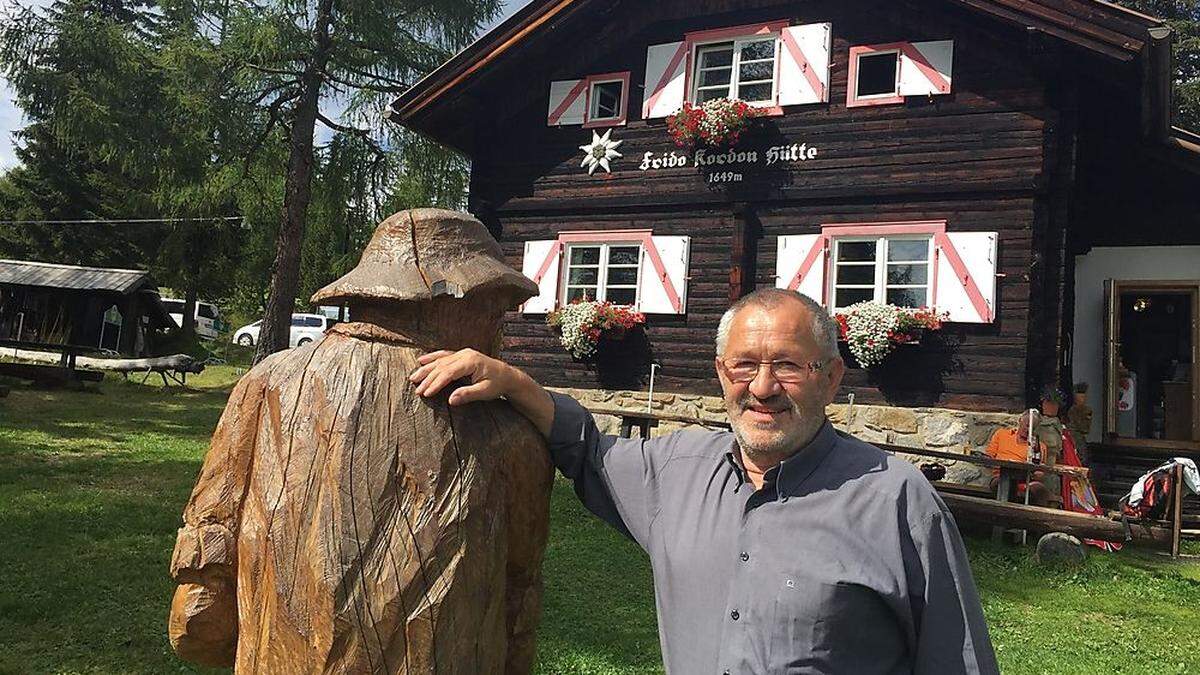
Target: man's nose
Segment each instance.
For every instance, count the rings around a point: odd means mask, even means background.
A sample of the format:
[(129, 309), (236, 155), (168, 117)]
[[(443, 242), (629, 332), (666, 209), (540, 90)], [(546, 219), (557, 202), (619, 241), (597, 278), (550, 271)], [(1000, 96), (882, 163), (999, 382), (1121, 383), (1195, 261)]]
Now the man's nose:
[(749, 388), (750, 393), (760, 400), (766, 400), (776, 395), (781, 392), (782, 388), (781, 384), (774, 377), (771, 365), (765, 363), (760, 365), (758, 370), (754, 378), (750, 383)]

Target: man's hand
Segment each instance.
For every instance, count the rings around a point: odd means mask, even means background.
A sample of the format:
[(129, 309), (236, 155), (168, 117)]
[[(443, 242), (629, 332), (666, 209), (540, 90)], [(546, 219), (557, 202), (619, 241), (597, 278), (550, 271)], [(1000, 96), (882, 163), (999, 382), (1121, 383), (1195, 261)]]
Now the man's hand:
[(458, 380), (467, 380), (468, 384), (451, 392), (447, 403), (456, 406), (473, 402), (507, 398), (520, 413), (530, 419), (544, 436), (548, 437), (553, 420), (554, 404), (548, 393), (525, 373), (503, 362), (471, 349), (465, 349), (455, 352), (441, 350), (421, 356), (418, 361), (421, 365), (410, 374), (409, 380), (416, 385), (415, 393), (426, 398), (435, 396), (448, 385)]

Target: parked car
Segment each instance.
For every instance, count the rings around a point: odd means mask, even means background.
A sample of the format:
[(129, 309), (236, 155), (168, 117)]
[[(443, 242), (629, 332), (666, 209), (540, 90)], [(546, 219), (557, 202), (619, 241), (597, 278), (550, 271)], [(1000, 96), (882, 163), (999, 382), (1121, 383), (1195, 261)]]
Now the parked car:
[[(303, 346), (320, 338), (327, 329), (338, 323), (338, 321), (319, 314), (296, 313), (291, 315), (291, 324), (289, 342), (289, 347)], [(233, 336), (233, 341), (237, 344), (249, 347), (257, 344), (261, 327), (262, 319), (237, 329)]]
[[(211, 303), (198, 300), (195, 304), (194, 314), (196, 335), (203, 339), (213, 340), (219, 337), (220, 332), (227, 328), (217, 307)], [(170, 316), (178, 327), (182, 328), (185, 299), (163, 298), (160, 300)]]

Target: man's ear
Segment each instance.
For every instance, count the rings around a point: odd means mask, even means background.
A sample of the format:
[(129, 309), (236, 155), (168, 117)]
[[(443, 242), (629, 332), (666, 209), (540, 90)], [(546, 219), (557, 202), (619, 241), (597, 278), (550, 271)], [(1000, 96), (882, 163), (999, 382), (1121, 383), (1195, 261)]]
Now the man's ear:
[(845, 366), (844, 362), (839, 356), (830, 361), (825, 373), (827, 390), (826, 393), (826, 405), (831, 404), (836, 397), (845, 374)]

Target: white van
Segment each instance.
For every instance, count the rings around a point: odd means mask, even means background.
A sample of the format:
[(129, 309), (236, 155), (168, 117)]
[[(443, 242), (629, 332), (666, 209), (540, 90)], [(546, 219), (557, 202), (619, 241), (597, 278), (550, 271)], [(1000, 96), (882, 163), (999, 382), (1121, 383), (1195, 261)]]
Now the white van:
[[(210, 340), (216, 339), (224, 326), (224, 322), (218, 309), (214, 304), (198, 300), (195, 304), (195, 330), (198, 337)], [(177, 326), (182, 328), (185, 300), (170, 298), (162, 298), (161, 302)]]

